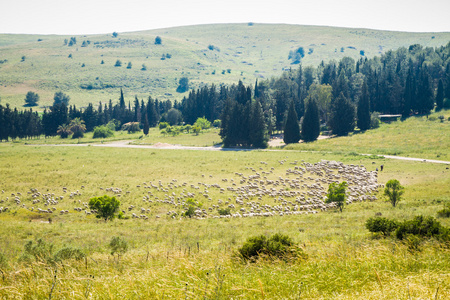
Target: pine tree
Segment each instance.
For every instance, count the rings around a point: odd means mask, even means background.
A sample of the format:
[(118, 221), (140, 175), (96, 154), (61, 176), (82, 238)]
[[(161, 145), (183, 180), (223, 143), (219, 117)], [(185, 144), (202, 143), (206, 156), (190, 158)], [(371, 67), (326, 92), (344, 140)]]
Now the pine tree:
[(288, 113), (286, 121), (284, 128), (284, 139), (283, 139), (286, 144), (294, 143), (298, 143), (301, 137), (300, 134), (300, 130), (296, 112), (295, 109), (294, 103), (292, 100), (291, 103), (289, 107)]
[(339, 136), (346, 135), (354, 129), (355, 123), (355, 110), (353, 104), (345, 97), (343, 93), (341, 93), (338, 98), (333, 101), (331, 107), (331, 114), (329, 124), (333, 133)]
[(436, 110), (440, 110), (443, 108), (444, 96), (444, 91), (443, 82), (441, 78), (439, 81), (436, 97)]
[(362, 131), (368, 130), (370, 127), (370, 97), (368, 91), (367, 83), (365, 80), (362, 87), (361, 95), (358, 102), (357, 111), (357, 124), (358, 128)]
[(311, 142), (316, 140), (320, 134), (320, 126), (319, 113), (317, 104), (315, 100), (310, 97), (307, 102), (306, 107), (305, 113), (302, 124), (302, 137), (305, 142)]

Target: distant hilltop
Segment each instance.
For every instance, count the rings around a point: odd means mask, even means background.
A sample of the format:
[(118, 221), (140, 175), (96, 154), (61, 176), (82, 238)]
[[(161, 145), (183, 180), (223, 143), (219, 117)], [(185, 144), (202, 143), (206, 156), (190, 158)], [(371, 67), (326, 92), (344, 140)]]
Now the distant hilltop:
[(256, 79), (262, 80), (281, 75), (283, 70), (297, 68), (299, 64), (317, 66), (323, 61), (338, 60), (346, 56), (356, 59), (363, 57), (370, 58), (392, 50), (417, 44), (427, 47), (445, 46), (450, 40), (450, 32), (430, 33), (416, 33), (316, 26), (247, 23), (243, 24), (222, 24), (187, 26), (135, 32), (74, 36), (44, 35), (22, 35), (0, 34), (0, 100), (2, 104), (7, 103), (14, 107), (21, 107), (28, 90), (40, 94), (40, 106), (52, 105), (55, 91), (62, 91), (71, 96), (71, 103), (82, 106), (100, 101), (116, 100), (119, 88), (123, 88), (126, 97), (169, 99), (180, 101), (189, 91), (179, 88), (181, 78), (188, 78), (190, 88), (197, 88), (205, 84), (233, 84), (240, 80), (247, 84), (254, 84)]

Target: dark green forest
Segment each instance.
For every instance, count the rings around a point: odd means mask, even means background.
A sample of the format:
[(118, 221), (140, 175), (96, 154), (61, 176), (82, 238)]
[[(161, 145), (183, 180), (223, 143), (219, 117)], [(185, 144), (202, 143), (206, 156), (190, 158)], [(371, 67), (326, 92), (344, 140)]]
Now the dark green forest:
[[(434, 48), (412, 45), (408, 48), (401, 48), (370, 59), (362, 58), (356, 61), (348, 56), (338, 61), (323, 62), (317, 67), (304, 67), (300, 64), (296, 68), (284, 72), (280, 77), (255, 82), (254, 86), (246, 86), (241, 82), (229, 86), (223, 84), (219, 86), (206, 84), (199, 89), (191, 90), (188, 96), (179, 101), (159, 101), (150, 96), (146, 99), (125, 100), (121, 89), (117, 102), (111, 100), (78, 108), (70, 104), (70, 97), (59, 92), (55, 93), (54, 104), (42, 113), (33, 112), (32, 108), (21, 111), (0, 104), (0, 140), (35, 138), (42, 136), (54, 136), (61, 133), (73, 120), (80, 120), (84, 125), (86, 131), (93, 131), (95, 127), (113, 123), (116, 130), (123, 128), (123, 124), (137, 123), (140, 128), (157, 126), (161, 122), (168, 122), (171, 126), (183, 123), (192, 125), (197, 119), (203, 117), (210, 121), (221, 120), (221, 136), (225, 146), (240, 146), (262, 148), (267, 147), (268, 135), (284, 131), (287, 123), (289, 107), (293, 106), (298, 121), (305, 130), (300, 129), (306, 141), (311, 141), (317, 138), (317, 118), (320, 123), (320, 129), (329, 131), (337, 135), (345, 135), (357, 128), (363, 131), (371, 128), (371, 117), (374, 113), (385, 114), (400, 114), (405, 118), (419, 114), (424, 115), (432, 111), (450, 107), (450, 43), (445, 46)], [(30, 107), (39, 96), (30, 94), (24, 101)], [(314, 114), (303, 119), (306, 107), (310, 107)]]

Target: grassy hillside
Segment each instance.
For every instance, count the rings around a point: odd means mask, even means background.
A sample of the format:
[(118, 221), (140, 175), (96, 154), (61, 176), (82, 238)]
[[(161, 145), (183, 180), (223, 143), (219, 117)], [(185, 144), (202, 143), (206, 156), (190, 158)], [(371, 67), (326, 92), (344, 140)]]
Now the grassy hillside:
[[(434, 47), (446, 44), (450, 41), (450, 33), (411, 33), (312, 26), (256, 24), (217, 24), (180, 27), (138, 32), (121, 33), (115, 38), (111, 35), (76, 36), (77, 45), (69, 46), (64, 44), (65, 39), (70, 40), (71, 36), (0, 35), (0, 90), (1, 103), (21, 108), (26, 91), (35, 91), (41, 96), (40, 106), (51, 105), (53, 94), (60, 90), (70, 95), (72, 104), (83, 106), (90, 102), (117, 100), (119, 87), (123, 87), (127, 100), (132, 100), (136, 94), (140, 99), (150, 96), (162, 99), (181, 99), (183, 95), (176, 92), (179, 78), (187, 76), (193, 88), (206, 83), (235, 83), (241, 79), (247, 84), (254, 83), (256, 78), (267, 78), (280, 75), (283, 69), (295, 67), (288, 58), (289, 52), (301, 47), (306, 51), (302, 64), (316, 66), (320, 62), (349, 56), (358, 59), (363, 51), (365, 57), (372, 57), (388, 50), (417, 43), (426, 46)], [(154, 45), (156, 35), (162, 38), (162, 45)], [(118, 59), (123, 63), (121, 67), (114, 66)], [(147, 69), (141, 70), (144, 63)], [(87, 47), (81, 47), (85, 41)], [(131, 69), (126, 67), (131, 62)]]

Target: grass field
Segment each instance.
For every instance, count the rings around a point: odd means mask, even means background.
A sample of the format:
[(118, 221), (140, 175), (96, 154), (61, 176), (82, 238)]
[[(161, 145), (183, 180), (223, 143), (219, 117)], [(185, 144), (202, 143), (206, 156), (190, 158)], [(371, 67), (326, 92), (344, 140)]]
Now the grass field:
[[(411, 250), (411, 243), (373, 236), (364, 227), (365, 221), (376, 213), (400, 219), (408, 219), (420, 214), (433, 217), (450, 199), (450, 171), (447, 165), (392, 160), (359, 155), (355, 152), (372, 149), (371, 140), (384, 135), (384, 152), (396, 151), (396, 138), (404, 156), (441, 154), (440, 159), (449, 158), (448, 135), (439, 141), (439, 135), (448, 132), (448, 123), (414, 118), (407, 121), (385, 125), (374, 131), (308, 144), (300, 151), (202, 151), (83, 147), (50, 147), (30, 144), (37, 143), (57, 144), (61, 139), (44, 139), (0, 144), (1, 201), (0, 206), (10, 206), (9, 212), (0, 213), (0, 299), (47, 299), (51, 293), (52, 299), (274, 299), (445, 299), (450, 297), (450, 254), (448, 245), (432, 240), (424, 240), (417, 250)], [(365, 166), (371, 172), (383, 163), (384, 171), (378, 173), (378, 183), (382, 184), (395, 177), (406, 187), (404, 198), (395, 209), (378, 194), (379, 201), (351, 203), (342, 213), (332, 210), (315, 214), (265, 217), (216, 219), (208, 218), (202, 220), (174, 217), (167, 210), (181, 211), (159, 202), (144, 203), (142, 197), (148, 194), (145, 185), (161, 183), (161, 190), (151, 189), (154, 195), (162, 198), (167, 194), (193, 191), (191, 184), (203, 190), (205, 185), (231, 186), (231, 178), (239, 186), (239, 172), (246, 176), (269, 170), (268, 178), (294, 178), (285, 171), (306, 162), (315, 163), (324, 159)], [(252, 235), (288, 234), (301, 246), (308, 257), (299, 261), (263, 260), (254, 263), (244, 263), (234, 258), (235, 251)], [(116, 187), (122, 189), (121, 210), (132, 206), (150, 208), (149, 219), (117, 219), (108, 223), (74, 210), (92, 197), (111, 193), (99, 188)], [(88, 258), (79, 261), (69, 259), (55, 265), (34, 259), (28, 263), (20, 260), (27, 240), (35, 242), (40, 238), (54, 247), (54, 252), (65, 247), (74, 247), (84, 252)], [(135, 143), (151, 144), (162, 142), (173, 144), (211, 145), (214, 131), (198, 136), (158, 137), (158, 131), (152, 131), (149, 137), (116, 133), (115, 139), (135, 140)], [(30, 206), (48, 208), (41, 203), (32, 205), (31, 188), (36, 188), (42, 193), (54, 193), (54, 197), (63, 195), (64, 199), (53, 205), (58, 209), (52, 214), (29, 211)], [(217, 188), (209, 187), (209, 200), (198, 193), (194, 198), (206, 208), (222, 199), (234, 198), (235, 193), (227, 190), (222, 195)], [(119, 259), (111, 255), (108, 245), (113, 236), (120, 236), (128, 242), (129, 250)], [(403, 144), (405, 139), (415, 136), (418, 141), (422, 141), (418, 133), (428, 129), (429, 150), (421, 152), (412, 144)], [(402, 126), (416, 129), (397, 138), (395, 133)], [(16, 204), (12, 198), (21, 192), (21, 204)], [(450, 219), (438, 219), (443, 225), (450, 226)], [(93, 139), (88, 135), (81, 143), (89, 142)], [(70, 199), (69, 193), (77, 191), (77, 195)], [(58, 214), (63, 209), (69, 210), (68, 214)], [(175, 187), (185, 182), (187, 186)], [(306, 148), (315, 152), (303, 152)]]
[[(0, 65), (0, 96), (2, 105), (8, 103), (14, 107), (23, 107), (26, 92), (33, 91), (40, 95), (39, 110), (46, 106), (52, 105), (54, 93), (61, 90), (72, 98), (70, 103), (82, 108), (89, 103), (105, 102), (118, 100), (120, 86), (124, 89), (126, 100), (132, 101), (135, 96), (145, 99), (149, 96), (160, 99), (181, 100), (184, 95), (176, 92), (178, 81), (181, 77), (188, 77), (192, 88), (196, 88), (206, 83), (234, 84), (241, 80), (246, 84), (254, 84), (255, 80), (280, 75), (284, 68), (297, 68), (288, 59), (289, 52), (303, 46), (307, 54), (302, 61), (303, 66), (316, 66), (322, 61), (339, 60), (346, 55), (358, 60), (364, 50), (364, 57), (372, 57), (389, 50), (416, 44), (432, 47), (444, 45), (450, 41), (450, 33), (411, 33), (342, 28), (272, 24), (222, 24), (180, 27), (138, 32), (122, 33), (115, 39), (110, 34), (102, 35), (76, 36), (77, 44), (70, 47), (63, 43), (69, 36), (0, 35), (0, 61), (8, 60)], [(154, 45), (156, 35), (162, 38), (162, 45)], [(118, 59), (123, 63), (121, 67), (114, 66)], [(163, 55), (170, 54), (171, 58), (161, 59)], [(148, 67), (146, 71), (141, 70), (144, 63)], [(90, 43), (85, 47), (81, 47), (84, 41)], [(129, 70), (128, 63), (132, 64)]]

